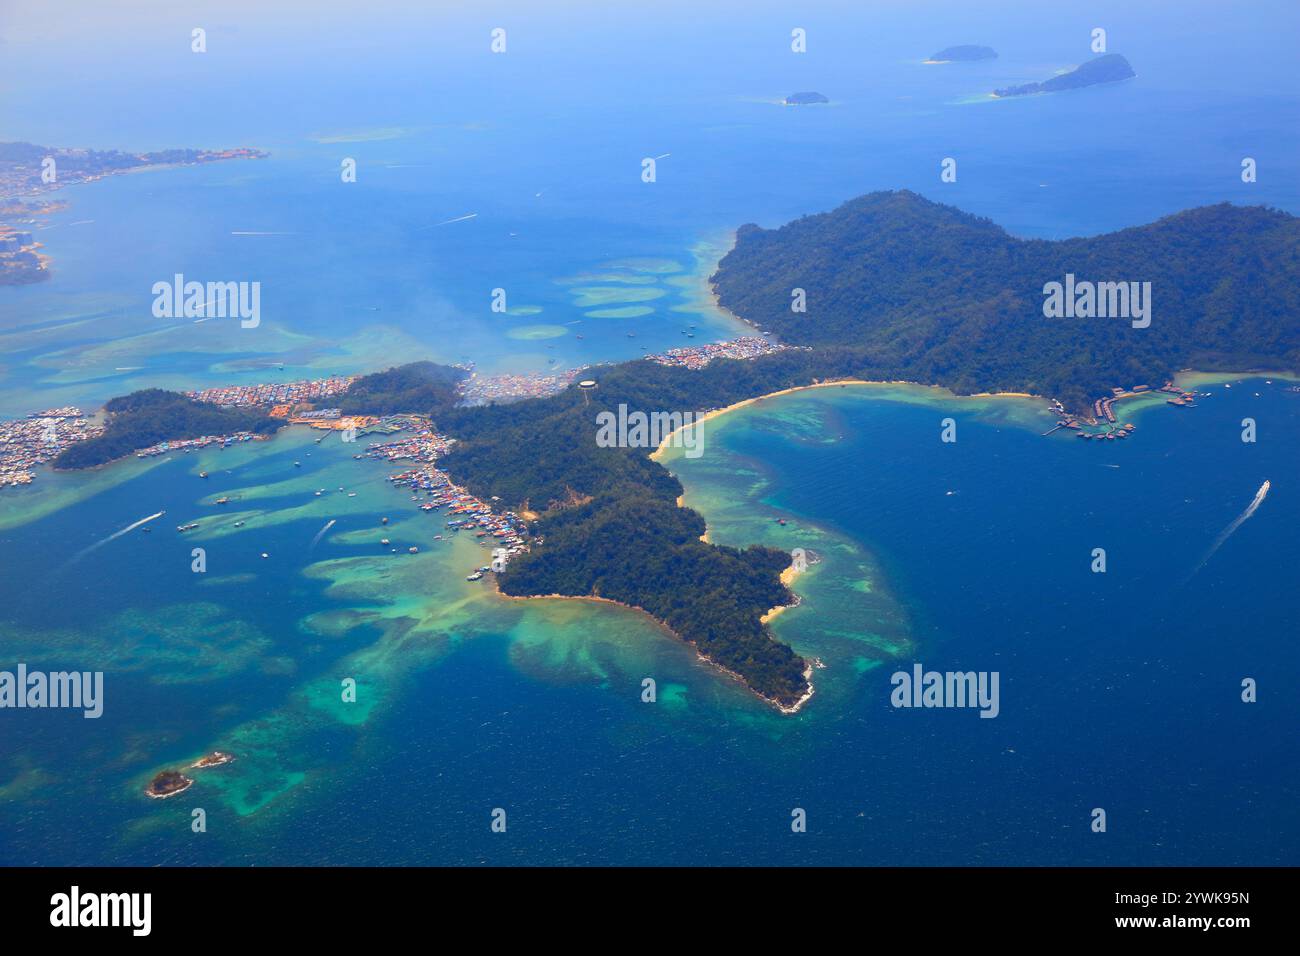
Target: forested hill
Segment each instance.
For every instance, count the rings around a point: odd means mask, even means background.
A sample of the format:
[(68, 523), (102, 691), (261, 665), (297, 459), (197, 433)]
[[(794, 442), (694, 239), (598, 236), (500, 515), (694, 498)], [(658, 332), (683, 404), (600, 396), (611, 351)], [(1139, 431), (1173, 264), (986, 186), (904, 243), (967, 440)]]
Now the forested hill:
[(73, 470), (101, 465), (161, 442), (198, 438), (207, 435), (226, 436), (243, 431), (269, 436), (285, 424), (283, 420), (270, 417), (261, 409), (224, 407), (195, 400), (175, 392), (153, 388), (138, 391), (110, 400), (105, 406), (107, 425), (102, 435), (69, 446), (52, 462), (55, 468)]
[[(790, 706), (807, 691), (806, 662), (773, 638), (760, 619), (767, 609), (793, 600), (778, 575), (791, 561), (790, 554), (764, 547), (736, 549), (701, 542), (706, 523), (698, 513), (676, 506), (682, 487), (675, 477), (648, 457), (651, 448), (598, 448), (596, 415), (624, 404), (633, 409), (702, 411), (813, 379), (813, 353), (790, 351), (752, 361), (722, 360), (696, 371), (640, 361), (595, 369), (600, 384), (593, 395), (583, 397), (575, 387), (553, 397), (482, 407), (446, 409), (434, 415), (439, 429), (459, 439), (439, 465), (483, 500), (499, 496), (502, 508), (527, 508), (539, 514), (530, 524), (535, 538), (529, 553), (515, 557), (498, 581), (505, 594), (599, 596), (645, 609), (715, 662), (740, 675), (752, 689), (769, 699)], [(826, 354), (816, 363), (846, 375), (858, 367), (851, 358)]]
[(361, 377), (353, 383), (338, 403), (344, 415), (366, 414), (381, 415), (418, 410), (425, 413), (434, 413), (453, 407), (459, 401), (458, 384), (470, 374), (460, 367), (440, 365), (427, 361), (418, 361)]
[[(804, 217), (773, 231), (747, 224), (738, 231), (735, 248), (722, 260), (713, 280), (722, 305), (791, 344), (860, 346), (868, 350), (872, 365), (920, 382), (945, 385), (959, 392), (1024, 391), (1056, 397), (1078, 411), (1112, 386), (1162, 382), (1178, 369), (1299, 368), (1300, 360), (1300, 218), (1265, 207), (1222, 204), (1184, 211), (1153, 223), (1095, 237), (1055, 241), (1018, 239), (989, 221), (904, 191), (869, 193), (825, 214)], [(1064, 282), (1067, 272), (1090, 282), (1151, 282), (1151, 326), (1139, 329), (1123, 318), (1046, 318), (1043, 312), (1045, 283)], [(792, 312), (792, 289), (805, 289), (807, 313)]]

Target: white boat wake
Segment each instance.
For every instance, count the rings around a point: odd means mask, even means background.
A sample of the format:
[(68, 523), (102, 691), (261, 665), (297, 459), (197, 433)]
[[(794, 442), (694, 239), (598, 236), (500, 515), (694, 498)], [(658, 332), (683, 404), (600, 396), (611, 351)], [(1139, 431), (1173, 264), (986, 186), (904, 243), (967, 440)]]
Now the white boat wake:
[(148, 523), (164, 515), (166, 511), (161, 511), (139, 520), (112, 534), (77, 553), (68, 563), (71, 564), (76, 562), (105, 545)]
[(1188, 580), (1200, 571), (1226, 541), (1242, 524), (1254, 514), (1267, 495), (1272, 483), (1266, 479), (1256, 493), (1254, 498), (1242, 513), (1235, 518), (1218, 536), (1203, 558), (1189, 576)]
[(314, 549), (319, 542), (336, 522), (336, 519), (330, 519), (314, 537), (309, 548), (309, 551)]

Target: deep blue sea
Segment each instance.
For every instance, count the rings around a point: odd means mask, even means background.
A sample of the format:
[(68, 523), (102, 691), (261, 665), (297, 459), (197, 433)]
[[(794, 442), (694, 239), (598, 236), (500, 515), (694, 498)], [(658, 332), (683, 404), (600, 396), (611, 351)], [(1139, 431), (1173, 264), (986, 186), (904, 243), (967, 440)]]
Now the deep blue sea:
[[(797, 717), (779, 716), (636, 612), (575, 602), (504, 602), (463, 577), (484, 556), (385, 483), (386, 470), (297, 428), (267, 443), (69, 475), (41, 474), (32, 488), (0, 490), (0, 664), (105, 670), (109, 700), (99, 721), (64, 712), (0, 712), (0, 864), (402, 863), (1293, 864), (1300, 860), (1293, 552), (1300, 520), (1300, 395), (1264, 377), (1208, 383), (1196, 409), (1142, 408), (1135, 437), (1103, 445), (1041, 435), (1042, 408), (1016, 399), (960, 400), (862, 388), (795, 393), (718, 418), (703, 459), (671, 462), (718, 543), (808, 547), (824, 558), (795, 586), (804, 603), (775, 619), (778, 635), (825, 662), (814, 698)], [(1036, 238), (1098, 234), (1209, 202), (1267, 203), (1300, 214), (1300, 86), (1294, 70), (1295, 5), (1002, 3), (994, 15), (964, 3), (778, 4), (476, 5), (470, 13), (419, 4), (314, 4), (310, 13), (251, 3), (89, 5), (69, 19), (22, 0), (0, 12), (1, 139), (106, 148), (259, 146), (270, 158), (119, 176), (52, 194), (70, 204), (39, 230), (54, 276), (38, 286), (0, 290), (0, 416), (72, 402), (91, 408), (134, 387), (191, 387), (362, 372), (421, 357), (527, 372), (626, 359), (679, 344), (689, 324), (704, 342), (740, 331), (710, 303), (704, 281), (741, 223), (776, 225), (876, 189), (910, 188)], [(263, 323), (255, 329), (154, 319), (150, 286), (174, 275), (262, 282)], [(1000, 671), (1001, 715), (890, 708), (888, 675), (916, 660), (933, 669)], [(1096, 25), (1139, 74), (1123, 84), (1027, 100), (989, 101), (989, 88), (1044, 78), (1084, 60)], [(175, 800), (148, 801), (143, 782), (217, 747), (237, 754)], [(988, 43), (1001, 53), (994, 62), (929, 66), (920, 61), (953, 43)], [(1269, 497), (1198, 571), (1207, 550), (1268, 478)], [(787, 109), (776, 101), (805, 88), (827, 94), (827, 108)], [(956, 445), (936, 440), (944, 415), (960, 421)], [(107, 536), (162, 509), (150, 532)], [(489, 30), (507, 27), (508, 53), (489, 53)], [(208, 53), (189, 53), (190, 29), (207, 27)], [(808, 53), (789, 52), (793, 27), (808, 30)], [(358, 680), (358, 704), (339, 702), (344, 677)], [(958, 159), (958, 182), (939, 183), (943, 158)], [(1244, 416), (1258, 419), (1259, 442), (1240, 442)], [(1259, 182), (1240, 182), (1244, 156), (1259, 161)], [(511, 313), (489, 311), (496, 287), (507, 289)], [(658, 680), (658, 702), (640, 702), (643, 677)], [(1258, 680), (1258, 703), (1240, 702), (1244, 677)], [(791, 833), (791, 809), (807, 810), (808, 833)], [(657, 157), (657, 182), (640, 181), (642, 158)], [(1107, 549), (1107, 574), (1088, 570), (1095, 547)], [(357, 159), (358, 182), (340, 182), (342, 159)], [(206, 549), (208, 571), (191, 572), (191, 548)], [(1089, 831), (1095, 807), (1107, 809), (1107, 833)], [(507, 833), (489, 831), (492, 809), (507, 811)], [(193, 809), (207, 811), (207, 833), (191, 832)]]

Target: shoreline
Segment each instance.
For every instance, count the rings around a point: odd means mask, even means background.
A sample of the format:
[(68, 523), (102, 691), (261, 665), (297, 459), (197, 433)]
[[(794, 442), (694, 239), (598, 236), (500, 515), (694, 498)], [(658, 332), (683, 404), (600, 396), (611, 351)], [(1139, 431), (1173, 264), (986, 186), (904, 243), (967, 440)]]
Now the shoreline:
[[(663, 460), (677, 433), (688, 427), (695, 428), (708, 421), (767, 399), (814, 389), (841, 386), (909, 386), (946, 392), (954, 399), (973, 398), (1006, 398), (1046, 401), (1045, 397), (1023, 392), (982, 392), (964, 396), (954, 393), (940, 385), (898, 380), (837, 379), (790, 387), (739, 401), (701, 414), (690, 424), (670, 431), (648, 457), (663, 467)], [(1175, 382), (1202, 379), (1226, 379), (1269, 378), (1300, 381), (1300, 374), (1289, 372), (1201, 372), (1193, 370), (1181, 370), (1174, 375)], [(812, 697), (815, 690), (811, 677), (813, 667), (811, 662), (803, 675), (808, 683), (808, 692), (792, 705), (783, 705), (751, 689), (757, 696), (774, 705), (783, 713), (794, 714)], [(760, 617), (760, 624), (766, 626), (787, 610), (801, 604), (797, 590), (795, 603), (772, 607)], [(795, 573), (792, 565), (781, 571), (780, 582), (791, 590)], [(697, 656), (745, 683), (740, 676), (711, 660), (697, 649)], [(686, 508), (686, 492), (676, 498), (676, 507)], [(708, 525), (699, 540), (710, 544)], [(622, 603), (601, 598), (587, 598), (617, 604)], [(655, 621), (675, 634), (663, 621)], [(1130, 397), (1136, 397), (1147, 393), (1132, 393)], [(579, 599), (574, 596), (554, 595)]]
[(787, 705), (760, 692), (747, 682), (743, 676), (710, 658), (693, 642), (688, 642), (668, 624), (641, 607), (616, 600), (599, 596), (551, 594), (543, 595), (510, 595), (501, 591), (498, 578), (494, 574), (492, 587), (495, 594), (501, 599), (517, 601), (544, 600), (556, 600), (588, 601), (612, 605), (639, 612), (645, 615), (680, 643), (687, 644), (694, 649), (698, 659), (741, 683), (747, 691), (764, 702), (775, 707), (783, 714), (795, 714), (813, 695), (815, 690), (811, 677), (813, 668), (810, 662), (806, 668), (803, 675), (807, 683), (807, 691), (792, 704)]
[[(795, 592), (796, 600), (789, 604), (777, 605), (771, 608), (760, 617), (760, 624), (766, 625), (787, 610), (799, 606), (802, 602), (799, 594)], [(793, 591), (792, 585), (796, 575), (793, 563), (780, 573), (780, 580), (782, 584)]]
[(818, 381), (805, 385), (793, 386), (739, 401), (727, 406), (699, 413), (691, 424), (674, 429), (665, 436), (659, 445), (648, 457), (659, 463), (675, 436), (686, 428), (695, 428), (708, 421), (742, 408), (765, 400), (812, 389), (846, 386), (906, 386), (945, 391), (954, 399), (993, 398), (1010, 398), (1040, 400), (1042, 396), (1020, 392), (982, 392), (965, 396), (950, 392), (944, 386), (904, 380), (869, 380), (848, 378)]
[[(1026, 399), (1033, 401), (1050, 401), (1045, 396), (1024, 392), (981, 392), (964, 395), (958, 394), (939, 384), (902, 380), (871, 380), (847, 378), (818, 381), (805, 385), (793, 386), (739, 401), (727, 406), (699, 413), (692, 423), (673, 430), (664, 436), (658, 447), (648, 456), (651, 460), (662, 463), (662, 459), (675, 436), (688, 427), (697, 427), (705, 422), (761, 401), (807, 390), (840, 386), (905, 386), (946, 392), (948, 397), (955, 400), (986, 398)], [(1284, 371), (1205, 371), (1186, 369), (1175, 373), (1173, 382), (1206, 385), (1257, 378), (1264, 379), (1278, 379), (1300, 382), (1300, 372)], [(1151, 392), (1128, 393), (1121, 397), (1132, 398), (1155, 394)], [(680, 506), (684, 495), (679, 497)]]

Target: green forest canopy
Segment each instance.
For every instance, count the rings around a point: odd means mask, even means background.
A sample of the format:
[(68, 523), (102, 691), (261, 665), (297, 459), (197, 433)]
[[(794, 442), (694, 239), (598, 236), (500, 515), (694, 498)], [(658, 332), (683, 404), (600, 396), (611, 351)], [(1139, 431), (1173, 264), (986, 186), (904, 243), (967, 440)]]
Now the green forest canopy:
[(178, 393), (155, 388), (139, 391), (110, 400), (104, 407), (108, 417), (104, 433), (100, 436), (70, 445), (53, 462), (54, 468), (77, 469), (100, 465), (162, 442), (196, 438), (208, 435), (224, 436), (241, 431), (270, 435), (285, 423), (281, 420), (271, 418), (259, 409), (222, 407), (198, 401)]
[[(1189, 210), (1144, 225), (1098, 236), (1057, 241), (1018, 239), (989, 221), (904, 191), (873, 193), (772, 230), (746, 225), (713, 277), (721, 305), (792, 344), (853, 346), (867, 350), (870, 364), (891, 377), (947, 386), (957, 392), (1021, 391), (1058, 398), (1080, 412), (1115, 385), (1162, 384), (1179, 369), (1226, 370), (1300, 365), (1300, 218), (1265, 207), (1222, 204)], [(1150, 281), (1153, 304), (1151, 327), (1137, 330), (1121, 318), (1049, 319), (1043, 315), (1043, 286), (1069, 273), (1084, 281)], [(805, 289), (807, 313), (791, 311), (792, 289)]]

